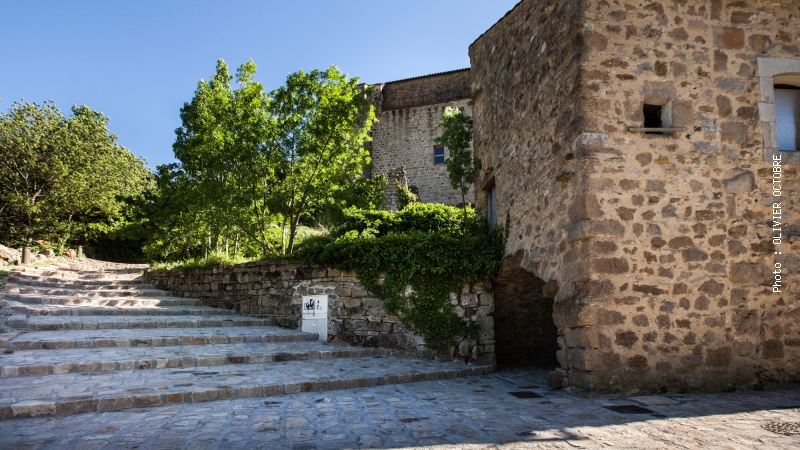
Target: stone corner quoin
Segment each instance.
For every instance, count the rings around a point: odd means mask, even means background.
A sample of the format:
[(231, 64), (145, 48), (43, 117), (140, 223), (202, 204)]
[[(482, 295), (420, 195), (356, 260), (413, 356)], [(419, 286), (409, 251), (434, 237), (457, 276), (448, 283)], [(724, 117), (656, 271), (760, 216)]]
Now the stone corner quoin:
[[(774, 119), (764, 113), (771, 94), (758, 68), (776, 60), (788, 68), (800, 63), (800, 15), (797, 2), (737, 2), (721, 0), (682, 2), (601, 2), (524, 0), (470, 46), (475, 152), (484, 164), (475, 184), (476, 206), (486, 209), (492, 190), (500, 218), (509, 212), (511, 226), (504, 272), (525, 271), (558, 289), (549, 295), (495, 294), (496, 310), (509, 303), (552, 301), (559, 348), (556, 355), (566, 384), (589, 393), (621, 393), (669, 391), (714, 391), (800, 384), (800, 277), (797, 156), (794, 152), (776, 152), (774, 141)], [(628, 129), (645, 125), (645, 104), (658, 107), (660, 127), (676, 131), (648, 133)], [(498, 356), (506, 322), (496, 319)], [(772, 154), (784, 156), (781, 164), (773, 164)]]

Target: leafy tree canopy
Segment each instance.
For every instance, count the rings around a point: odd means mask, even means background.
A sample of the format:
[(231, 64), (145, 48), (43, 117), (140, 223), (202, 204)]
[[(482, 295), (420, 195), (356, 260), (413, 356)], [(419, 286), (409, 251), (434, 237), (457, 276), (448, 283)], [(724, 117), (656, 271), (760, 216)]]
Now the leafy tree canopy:
[(454, 107), (447, 107), (444, 112), (443, 118), (439, 125), (444, 128), (443, 134), (434, 141), (438, 144), (444, 145), (449, 150), (449, 158), (445, 161), (452, 187), (460, 190), (462, 197), (462, 205), (466, 205), (466, 195), (475, 178), (481, 166), (481, 162), (479, 158), (473, 156), (471, 145), (473, 133), (473, 119)]
[(116, 142), (118, 137), (108, 131), (108, 118), (86, 106), (73, 106), (71, 117), (65, 117), (52, 101), (42, 104), (24, 102), (13, 104), (8, 111), (0, 113), (0, 221), (7, 225), (0, 232), (0, 240), (12, 244), (29, 244), (36, 239), (64, 245), (69, 241), (86, 243), (94, 229), (103, 232), (103, 227), (97, 228), (98, 223), (112, 223), (123, 214), (125, 203), (121, 198), (138, 196), (151, 182), (150, 172), (145, 168), (145, 163)]
[[(292, 252), (302, 225), (329, 225), (341, 219), (343, 210), (350, 206), (374, 209), (380, 203), (386, 182), (383, 176), (370, 181), (360, 176), (369, 162), (369, 152), (364, 147), (374, 120), (374, 111), (367, 99), (369, 90), (333, 66), (324, 71), (298, 72), (289, 75), (284, 86), (270, 92), (254, 80), (256, 65), (251, 60), (239, 67), (234, 78), (224, 60), (218, 60), (216, 74), (208, 81), (200, 81), (193, 99), (181, 109), (182, 126), (176, 130), (176, 140), (173, 149), (180, 164), (170, 169), (159, 169), (159, 187), (163, 184), (161, 196), (179, 195), (170, 213), (181, 217), (194, 217), (180, 233), (184, 238), (184, 249), (190, 248), (193, 234), (205, 235), (208, 247), (218, 248), (221, 236), (226, 242), (231, 234), (245, 246), (255, 245), (257, 256), (266, 257), (284, 255)], [(163, 230), (174, 229), (181, 220), (162, 217)], [(151, 245), (151, 253), (174, 254), (174, 250), (163, 251), (165, 243)]]

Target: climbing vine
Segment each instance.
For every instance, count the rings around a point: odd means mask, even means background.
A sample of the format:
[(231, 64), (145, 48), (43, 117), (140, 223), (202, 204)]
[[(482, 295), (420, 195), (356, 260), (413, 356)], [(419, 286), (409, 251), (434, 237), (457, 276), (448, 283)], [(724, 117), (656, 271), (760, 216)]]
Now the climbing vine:
[(346, 210), (344, 223), (327, 236), (309, 239), (295, 256), (303, 262), (354, 271), (363, 285), (383, 300), (386, 311), (398, 316), (404, 326), (422, 336), (427, 346), (436, 353), (445, 354), (461, 336), (477, 337), (477, 327), (473, 322), (459, 318), (449, 301), (451, 292), (459, 292), (463, 283), (472, 283), (485, 276), (495, 273), (499, 268), (504, 247), (504, 237), (501, 228), (491, 229), (483, 218), (476, 215), (474, 209), (468, 207), (465, 221), (464, 210), (443, 205), (416, 203), (396, 213), (382, 211)]

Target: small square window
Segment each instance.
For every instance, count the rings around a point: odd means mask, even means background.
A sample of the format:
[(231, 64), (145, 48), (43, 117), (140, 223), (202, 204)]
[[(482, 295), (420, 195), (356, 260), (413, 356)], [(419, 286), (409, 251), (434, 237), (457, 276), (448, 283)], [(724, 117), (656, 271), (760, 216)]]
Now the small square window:
[(662, 128), (662, 105), (657, 105), (645, 104), (643, 108), (644, 118), (644, 127), (651, 128)]
[(439, 165), (444, 164), (445, 158), (445, 154), (444, 147), (442, 146), (435, 146), (434, 149), (434, 163), (435, 165)]
[[(644, 128), (663, 128), (662, 115), (662, 105), (644, 104), (643, 110), (644, 116)], [(645, 134), (660, 134), (659, 132), (649, 131)]]

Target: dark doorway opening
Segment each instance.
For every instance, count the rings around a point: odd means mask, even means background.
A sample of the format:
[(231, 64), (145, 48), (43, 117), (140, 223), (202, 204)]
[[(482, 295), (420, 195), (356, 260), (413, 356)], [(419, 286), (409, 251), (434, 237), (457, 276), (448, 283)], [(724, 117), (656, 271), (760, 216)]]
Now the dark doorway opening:
[(505, 268), (493, 282), (495, 301), (494, 323), (495, 329), (495, 348), (498, 367), (518, 367), (531, 366), (551, 368), (559, 366), (556, 356), (558, 349), (558, 330), (552, 318), (554, 299), (545, 297), (543, 290), (546, 282), (522, 268), (509, 269)]

